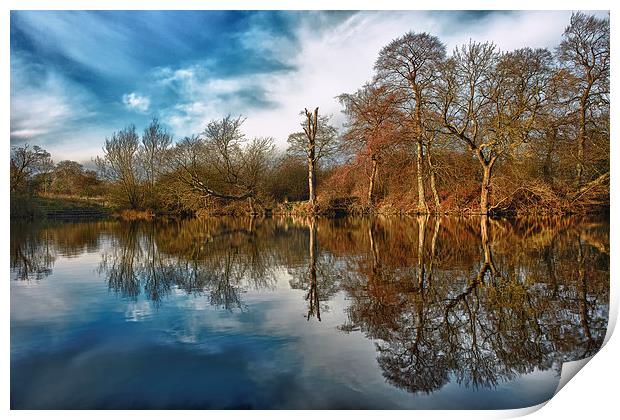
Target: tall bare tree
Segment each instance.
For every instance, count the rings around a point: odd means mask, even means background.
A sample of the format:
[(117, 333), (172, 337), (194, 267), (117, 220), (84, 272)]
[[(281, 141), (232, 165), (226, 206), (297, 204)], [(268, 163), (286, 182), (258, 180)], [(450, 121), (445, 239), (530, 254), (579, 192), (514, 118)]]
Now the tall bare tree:
[(526, 48), (499, 55), (493, 44), (471, 42), (455, 50), (453, 58), (445, 68), (443, 83), (445, 90), (440, 101), (444, 123), (448, 131), (471, 150), (481, 165), (482, 175), (480, 202), (480, 214), (488, 214), (491, 207), (491, 183), (494, 166), (499, 158), (512, 152), (526, 141), (534, 130), (545, 100), (545, 92), (546, 86), (552, 75), (551, 68), (551, 54), (545, 49), (534, 50)]
[(492, 151), (486, 135), (485, 128), (490, 110), (490, 102), (487, 93), (498, 58), (498, 54), (494, 45), (490, 43), (470, 43), (454, 49), (453, 55), (443, 66), (441, 85), (439, 89), (440, 95), (438, 102), (443, 123), (449, 132), (468, 147), (480, 163), (483, 173), (480, 202), (480, 212), (484, 214), (488, 213), (491, 173), (498, 156)]
[(609, 19), (601, 19), (594, 16), (588, 16), (580, 12), (572, 15), (569, 26), (565, 29), (564, 38), (557, 50), (557, 54), (561, 64), (574, 79), (575, 83), (575, 94), (569, 101), (576, 105), (578, 116), (577, 158), (575, 183), (578, 188), (582, 186), (584, 175), (584, 166), (586, 143), (596, 121), (596, 116), (609, 109), (610, 46), (610, 26)]
[(385, 153), (397, 143), (402, 133), (398, 126), (400, 114), (398, 108), (398, 104), (401, 99), (397, 91), (392, 91), (385, 85), (373, 83), (366, 85), (353, 94), (343, 94), (338, 97), (339, 101), (345, 106), (344, 113), (349, 117), (346, 125), (347, 131), (343, 136), (344, 144), (358, 155), (369, 159), (371, 164), (367, 199), (370, 206), (374, 204), (374, 192), (378, 174), (378, 168)]
[(429, 95), (432, 85), (438, 76), (438, 68), (445, 57), (446, 51), (445, 47), (438, 38), (427, 33), (419, 33), (410, 32), (392, 41), (381, 50), (375, 65), (379, 77), (387, 82), (407, 91), (412, 105), (409, 110), (411, 128), (416, 147), (418, 202), (417, 209), (419, 213), (428, 213), (428, 208), (425, 197), (423, 168), (424, 127), (424, 115), (428, 104), (430, 100)]
[(120, 200), (127, 204), (133, 209), (141, 208), (143, 203), (144, 195), (142, 188), (142, 183), (144, 179), (144, 175), (141, 169), (139, 156), (140, 148), (140, 140), (134, 125), (130, 125), (117, 133), (114, 133), (110, 139), (106, 139), (103, 149), (104, 155), (95, 159), (95, 162), (102, 177), (112, 183), (118, 190)]
[(337, 130), (329, 124), (330, 116), (319, 116), (317, 107), (312, 113), (306, 109), (300, 113), (304, 118), (301, 124), (303, 131), (291, 134), (288, 139), (289, 146), (288, 151), (294, 154), (301, 154), (307, 159), (308, 169), (309, 201), (312, 208), (316, 205), (316, 172), (319, 161), (328, 157), (333, 154), (337, 146)]
[(150, 194), (154, 195), (155, 182), (163, 167), (166, 151), (171, 144), (172, 139), (169, 133), (162, 127), (157, 118), (153, 118), (149, 126), (145, 129), (141, 139), (141, 158), (144, 171)]

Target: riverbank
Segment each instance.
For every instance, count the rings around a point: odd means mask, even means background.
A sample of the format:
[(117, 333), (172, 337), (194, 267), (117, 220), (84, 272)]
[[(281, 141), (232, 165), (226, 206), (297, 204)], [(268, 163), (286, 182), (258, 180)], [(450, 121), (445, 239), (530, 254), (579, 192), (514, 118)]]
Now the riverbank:
[(39, 196), (33, 197), (15, 196), (11, 196), (10, 201), (10, 215), (11, 219), (31, 220), (44, 218), (51, 219), (95, 219), (109, 217), (113, 214), (113, 209), (101, 198), (88, 198), (64, 196)]
[[(271, 211), (274, 214), (306, 217), (315, 215), (320, 216), (335, 217), (351, 215), (373, 215), (392, 216), (419, 215), (474, 216), (482, 214), (477, 203), (471, 202), (463, 206), (456, 206), (452, 203), (447, 202), (438, 209), (434, 208), (432, 204), (428, 204), (428, 211), (420, 212), (414, 202), (405, 199), (401, 200), (387, 200), (379, 202), (372, 206), (362, 203), (354, 197), (347, 197), (334, 199), (321, 200), (313, 207), (306, 201), (282, 203), (275, 206)], [(527, 206), (491, 207), (488, 215), (499, 217), (545, 216), (594, 215), (609, 215), (609, 203), (604, 204), (585, 206), (573, 206), (567, 201), (554, 206), (545, 206), (533, 205)]]
[[(371, 215), (394, 216), (429, 214), (452, 216), (465, 216), (480, 215), (480, 210), (474, 203), (461, 207), (448, 202), (437, 211), (430, 204), (428, 213), (419, 212), (413, 201), (403, 197), (399, 200), (385, 200), (370, 206), (362, 202), (356, 197), (341, 197), (318, 200), (314, 207), (306, 201), (287, 202), (268, 205), (255, 205), (255, 213), (250, 213), (245, 203), (236, 203), (225, 206), (200, 209), (193, 214), (178, 214), (154, 211), (149, 209), (120, 209), (110, 205), (105, 198), (87, 198), (68, 196), (43, 196), (29, 197), (11, 196), (11, 219), (31, 220), (40, 218), (69, 220), (96, 219), (109, 217), (129, 221), (168, 218), (227, 216), (283, 216), (306, 217), (316, 216), (333, 217)], [(532, 205), (534, 206), (504, 209), (492, 208), (489, 216), (504, 217), (584, 215), (588, 214), (609, 215), (609, 206), (574, 207), (566, 206), (549, 207)]]

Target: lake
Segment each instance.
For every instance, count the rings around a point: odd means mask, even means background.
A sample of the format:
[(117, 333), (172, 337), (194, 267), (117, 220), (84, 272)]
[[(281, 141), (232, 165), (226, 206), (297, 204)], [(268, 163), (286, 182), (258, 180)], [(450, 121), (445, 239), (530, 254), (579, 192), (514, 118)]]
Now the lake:
[(534, 218), (507, 220), (480, 218), (377, 217), (329, 219), (267, 218), (222, 218), (130, 223), (113, 220), (82, 222), (12, 223), (10, 235), (11, 292), (11, 408), (16, 409), (203, 409), (409, 409), (520, 408), (547, 401), (555, 392), (563, 363), (591, 356), (601, 348), (607, 327), (609, 303), (609, 221), (568, 218)]

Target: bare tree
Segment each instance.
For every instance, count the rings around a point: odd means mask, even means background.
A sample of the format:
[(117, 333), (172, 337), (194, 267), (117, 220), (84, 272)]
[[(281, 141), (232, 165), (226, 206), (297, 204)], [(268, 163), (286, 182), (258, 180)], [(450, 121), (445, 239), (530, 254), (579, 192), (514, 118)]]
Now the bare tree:
[(27, 143), (21, 147), (11, 147), (10, 178), (10, 192), (25, 191), (28, 186), (28, 182), (32, 180), (35, 175), (49, 172), (53, 167), (53, 163), (48, 152), (40, 147), (35, 145), (31, 148)]
[[(242, 167), (240, 173), (245, 182), (258, 196), (265, 188), (265, 183), (268, 177), (270, 177), (275, 161), (273, 157), (275, 152), (274, 138), (269, 137), (258, 137), (252, 139), (244, 148), (241, 155)], [(251, 214), (257, 214), (254, 204), (255, 196), (249, 196), (248, 201)]]
[(398, 142), (403, 131), (398, 128), (400, 115), (397, 108), (398, 102), (402, 100), (397, 91), (390, 91), (387, 86), (375, 83), (366, 85), (353, 94), (343, 94), (338, 97), (339, 101), (345, 106), (344, 113), (349, 117), (346, 125), (347, 131), (343, 136), (344, 144), (358, 155), (370, 159), (371, 166), (368, 190), (368, 202), (371, 207), (374, 203), (374, 191), (378, 174), (378, 167), (385, 153)]
[(312, 114), (306, 109), (299, 114), (306, 116), (301, 123), (303, 131), (291, 134), (288, 139), (289, 146), (288, 151), (294, 154), (298, 154), (303, 155), (307, 159), (308, 167), (309, 202), (313, 208), (316, 203), (316, 174), (317, 166), (319, 161), (328, 157), (335, 152), (337, 145), (337, 130), (329, 124), (330, 116), (319, 116), (317, 107)]
[(164, 163), (165, 153), (172, 141), (170, 134), (162, 127), (157, 118), (153, 118), (149, 126), (145, 129), (141, 139), (141, 146), (142, 164), (148, 186), (150, 190), (150, 195), (154, 194), (155, 184), (156, 180), (160, 173)]
[(481, 165), (482, 173), (480, 204), (480, 214), (488, 214), (490, 209), (492, 171), (498, 158), (513, 151), (527, 140), (534, 129), (545, 98), (544, 91), (549, 78), (551, 57), (548, 51), (525, 49), (500, 55), (493, 44), (471, 42), (455, 50), (452, 58), (444, 67), (442, 85), (443, 90), (439, 101), (443, 122), (448, 132), (470, 149)]
[(109, 181), (119, 189), (121, 200), (127, 203), (133, 210), (142, 207), (144, 195), (141, 187), (144, 175), (141, 169), (139, 156), (140, 148), (140, 141), (134, 125), (129, 125), (125, 129), (113, 134), (112, 138), (106, 140), (105, 145), (103, 149), (104, 155), (95, 159), (100, 175), (105, 179)]
[(232, 201), (249, 199), (250, 212), (254, 213), (253, 200), (257, 195), (259, 187), (267, 175), (274, 147), (272, 138), (256, 138), (248, 143), (240, 128), (244, 120), (242, 117), (234, 118), (228, 116), (220, 120), (210, 122), (201, 136), (187, 137), (178, 143), (170, 153), (168, 163), (169, 175), (198, 197)]
[(581, 13), (576, 13), (571, 16), (570, 25), (565, 29), (564, 38), (557, 50), (557, 54), (561, 64), (575, 80), (575, 94), (569, 101), (577, 105), (578, 116), (577, 159), (575, 183), (577, 187), (581, 187), (583, 178), (586, 141), (591, 133), (596, 114), (603, 112), (609, 107), (610, 47), (610, 27), (609, 19), (601, 19)]
[(489, 99), (486, 94), (498, 57), (495, 46), (490, 43), (477, 43), (471, 42), (454, 50), (453, 55), (443, 66), (441, 85), (438, 89), (441, 94), (438, 100), (443, 123), (450, 133), (465, 144), (474, 154), (478, 160), (483, 170), (483, 176), (481, 188), (480, 212), (484, 214), (488, 213), (488, 204), (491, 172), (498, 156), (491, 151), (484, 132), (484, 126), (487, 121), (490, 105)]
[(380, 78), (401, 88), (408, 91), (412, 105), (409, 109), (411, 130), (415, 141), (416, 149), (417, 182), (418, 192), (418, 213), (428, 213), (428, 207), (425, 200), (423, 169), (424, 123), (424, 115), (430, 98), (428, 96), (434, 82), (438, 76), (438, 67), (445, 58), (446, 51), (445, 47), (438, 38), (427, 33), (419, 33), (410, 32), (394, 40), (382, 49), (376, 62), (375, 67)]

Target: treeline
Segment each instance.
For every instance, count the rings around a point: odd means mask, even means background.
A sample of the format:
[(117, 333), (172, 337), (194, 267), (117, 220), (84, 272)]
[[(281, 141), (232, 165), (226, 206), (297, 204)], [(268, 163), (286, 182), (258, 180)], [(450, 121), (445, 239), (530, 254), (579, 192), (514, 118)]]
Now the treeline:
[(342, 140), (354, 149), (354, 159), (334, 173), (334, 189), (339, 183), (341, 192), (361, 196), (366, 192), (367, 202), (372, 205), (378, 200), (414, 202), (410, 209), (420, 213), (466, 208), (479, 213), (543, 210), (558, 212), (582, 211), (606, 205), (609, 199), (609, 20), (577, 13), (572, 16), (561, 43), (555, 50), (524, 48), (509, 52), (499, 52), (495, 44), (472, 42), (458, 47), (448, 56), (444, 45), (437, 37), (424, 33), (408, 33), (382, 48), (376, 61), (374, 79), (356, 92), (339, 96), (349, 120)]
[(26, 145), (12, 148), (10, 171), (10, 191), (12, 195), (23, 196), (33, 195), (39, 193), (46, 193), (90, 197), (98, 196), (104, 193), (104, 186), (95, 171), (86, 169), (79, 163), (68, 160), (64, 160), (54, 164), (49, 153), (38, 146)]
[(172, 144), (171, 137), (155, 118), (139, 137), (134, 126), (127, 127), (105, 141), (104, 155), (95, 159), (100, 174), (110, 187), (109, 195), (123, 207), (133, 209), (149, 209), (173, 214), (222, 213), (249, 212), (253, 214), (262, 213), (278, 202), (304, 200), (308, 193), (307, 172), (304, 162), (294, 153), (277, 153), (273, 138), (259, 138), (247, 139), (242, 131), (243, 117), (227, 116), (220, 120), (212, 120), (200, 135), (186, 137)]
[(64, 163), (65, 179), (49, 163), (49, 157), (41, 148), (27, 149), (31, 157), (20, 157), (25, 148), (14, 148), (11, 165), (11, 191), (39, 190), (85, 194), (103, 191), (120, 208), (177, 214), (294, 211), (318, 213), (336, 209), (349, 212), (472, 213), (573, 213), (609, 210), (609, 82), (610, 60), (609, 20), (578, 13), (572, 15), (559, 46), (553, 50), (525, 48), (501, 53), (493, 43), (468, 42), (448, 54), (445, 45), (433, 34), (408, 32), (380, 50), (371, 80), (355, 92), (338, 95), (347, 119), (340, 133), (318, 109), (301, 111), (300, 131), (289, 136), (287, 152), (276, 151), (273, 138), (246, 138), (242, 130), (243, 118), (230, 116), (210, 122), (202, 133), (175, 141), (155, 118), (141, 134), (131, 125), (107, 138), (102, 156), (96, 158), (97, 176), (73, 163)]

